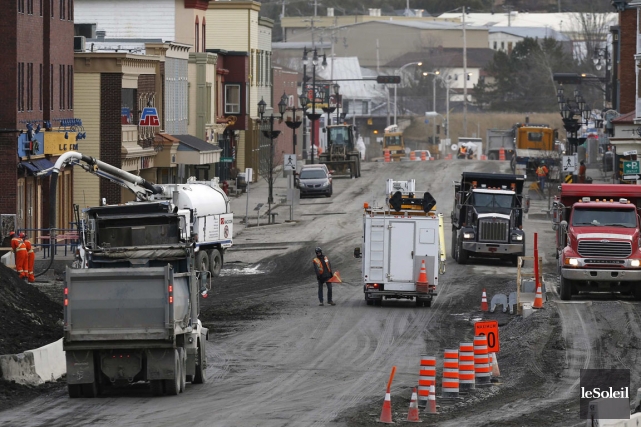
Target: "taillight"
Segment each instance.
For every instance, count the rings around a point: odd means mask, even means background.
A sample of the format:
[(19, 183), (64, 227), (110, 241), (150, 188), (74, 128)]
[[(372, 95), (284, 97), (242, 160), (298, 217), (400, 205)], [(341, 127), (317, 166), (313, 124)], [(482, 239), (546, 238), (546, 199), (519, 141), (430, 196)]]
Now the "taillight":
[(173, 304), (173, 285), (171, 284), (168, 285), (169, 300), (169, 304)]
[(68, 306), (68, 289), (66, 286), (64, 289), (64, 297), (65, 295), (64, 302), (64, 306)]
[(367, 288), (372, 289), (370, 288), (377, 289), (379, 288), (379, 284), (375, 283), (373, 284), (367, 284)]

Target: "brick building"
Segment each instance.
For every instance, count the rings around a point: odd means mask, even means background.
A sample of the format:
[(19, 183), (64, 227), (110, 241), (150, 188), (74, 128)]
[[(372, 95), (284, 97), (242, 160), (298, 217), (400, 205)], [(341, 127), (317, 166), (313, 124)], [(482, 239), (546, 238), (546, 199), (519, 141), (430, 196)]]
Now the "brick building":
[[(297, 71), (281, 67), (274, 66), (272, 70), (273, 76), (273, 84), (272, 99), (271, 103), (274, 107), (274, 114), (279, 116), (278, 105), (283, 94), (287, 95), (287, 104), (288, 108), (295, 106), (298, 108), (299, 104), (297, 87), (299, 79), (299, 74)], [(274, 123), (274, 129), (282, 131), (278, 138), (274, 140), (274, 145), (275, 161), (282, 162), (283, 154), (290, 154), (294, 153), (293, 140), (293, 131), (286, 125), (285, 120)], [(298, 136), (296, 150), (297, 157), (301, 159), (302, 126), (296, 130)], [(299, 122), (302, 117), (302, 110), (300, 109), (295, 113)], [(291, 111), (285, 114), (285, 119), (292, 115)]]
[[(71, 148), (75, 133), (67, 131), (67, 138), (57, 131), (62, 119), (73, 118), (73, 54), (73, 0), (17, 0), (3, 3), (3, 22), (0, 26), (0, 38), (3, 42), (3, 48), (0, 52), (0, 91), (3, 95), (3, 103), (0, 109), (0, 179), (2, 183), (0, 194), (0, 214), (17, 214), (17, 227), (22, 228), (49, 228), (49, 177), (37, 177), (33, 175), (50, 165), (61, 153)], [(72, 200), (70, 192), (72, 175), (70, 167), (59, 175), (57, 201), (57, 228), (67, 228), (71, 219)], [(44, 132), (46, 122), (51, 122), (52, 130)], [(27, 134), (27, 123), (34, 131)], [(39, 125), (43, 132), (35, 132)]]
[(637, 70), (635, 58), (635, 54), (637, 54), (637, 11), (636, 7), (628, 6), (625, 9), (619, 12), (619, 36), (618, 62), (616, 65), (617, 76), (615, 78), (618, 84), (619, 109), (619, 113), (625, 114), (635, 110), (636, 106)]

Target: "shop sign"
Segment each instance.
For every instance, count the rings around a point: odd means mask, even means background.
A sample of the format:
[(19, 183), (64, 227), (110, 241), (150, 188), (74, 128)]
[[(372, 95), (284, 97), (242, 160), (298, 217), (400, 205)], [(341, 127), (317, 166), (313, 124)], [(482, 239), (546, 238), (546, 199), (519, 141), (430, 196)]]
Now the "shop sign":
[(159, 127), (160, 125), (157, 110), (155, 107), (144, 107), (139, 123), (139, 126), (144, 127)]
[(31, 132), (27, 132), (19, 135), (18, 140), (18, 157), (23, 157), (39, 155), (45, 154), (44, 147), (44, 133), (32, 134), (30, 139), (29, 135)]
[[(44, 154), (55, 155), (59, 155), (69, 151), (77, 151), (79, 145), (76, 141), (76, 132), (44, 132)], [(66, 134), (68, 138), (64, 138)]]

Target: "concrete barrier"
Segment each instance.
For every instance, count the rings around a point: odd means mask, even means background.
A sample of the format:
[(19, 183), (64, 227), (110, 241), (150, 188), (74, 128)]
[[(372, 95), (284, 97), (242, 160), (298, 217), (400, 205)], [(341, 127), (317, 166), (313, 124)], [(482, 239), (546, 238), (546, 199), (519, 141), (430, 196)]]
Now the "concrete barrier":
[(65, 353), (62, 348), (62, 339), (55, 342), (33, 350), (28, 350), (23, 353), (12, 355), (6, 355), (0, 356), (0, 373), (3, 379), (26, 385), (37, 385), (51, 381), (55, 381), (63, 376), (66, 372), (66, 364)]

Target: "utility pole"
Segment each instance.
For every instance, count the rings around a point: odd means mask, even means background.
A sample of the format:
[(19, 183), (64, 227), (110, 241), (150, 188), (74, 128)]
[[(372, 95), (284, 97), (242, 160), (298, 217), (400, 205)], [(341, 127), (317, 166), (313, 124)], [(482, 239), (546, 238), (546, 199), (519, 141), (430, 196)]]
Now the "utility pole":
[(317, 2), (317, 0), (314, 0), (314, 17), (318, 16), (317, 15), (318, 0)]
[[(388, 85), (385, 85), (385, 88), (387, 100), (387, 127), (389, 127), (391, 118), (390, 115), (390, 96), (389, 89)], [(377, 70), (377, 74), (380, 75), (380, 52), (379, 39), (376, 39), (376, 58)]]
[(467, 81), (468, 77), (467, 66), (467, 55), (466, 36), (465, 19), (466, 11), (466, 7), (463, 5), (462, 29), (463, 27), (463, 57), (464, 79), (463, 81), (464, 85), (464, 89), (463, 112), (463, 136), (467, 136)]

